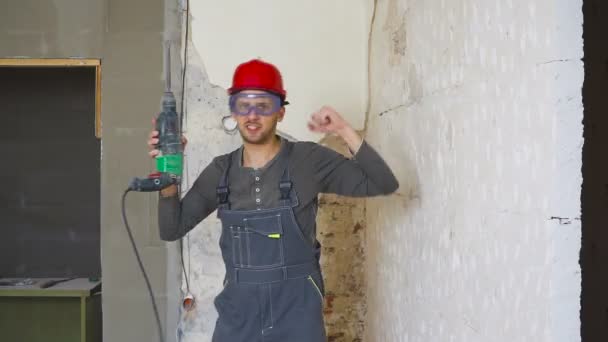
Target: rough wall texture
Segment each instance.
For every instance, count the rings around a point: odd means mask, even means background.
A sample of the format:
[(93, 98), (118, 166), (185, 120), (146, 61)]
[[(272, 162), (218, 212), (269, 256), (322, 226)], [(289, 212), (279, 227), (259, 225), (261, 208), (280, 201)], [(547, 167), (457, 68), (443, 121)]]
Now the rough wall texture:
[[(185, 155), (184, 195), (200, 173), (211, 161), (216, 156), (229, 152), (238, 146), (240, 139), (237, 135), (228, 135), (222, 130), (221, 117), (226, 114), (226, 104), (228, 100), (226, 90), (210, 83), (200, 56), (195, 49), (189, 49), (185, 104), (184, 133), (189, 139)], [(213, 213), (196, 228), (184, 239), (184, 256), (186, 272), (189, 277), (190, 291), (195, 297), (197, 301), (196, 309), (189, 312), (182, 312), (177, 333), (179, 341), (210, 341), (217, 316), (213, 303), (214, 297), (220, 292), (224, 275), (224, 268), (218, 244), (222, 225)], [(186, 283), (182, 281), (182, 292), (187, 292)]]
[(378, 0), (373, 24), (370, 73), (371, 107), (368, 119), (368, 137), (394, 168), (402, 185), (397, 195), (387, 199), (375, 199), (367, 201), (367, 257), (368, 305), (366, 341), (579, 341), (579, 319), (580, 269), (577, 262), (580, 245), (580, 157), (581, 145), (582, 24), (581, 1), (445, 1)]
[[(318, 235), (323, 247), (322, 263), (324, 268), (327, 293), (325, 313), (329, 340), (335, 342), (360, 341), (363, 332), (365, 305), (365, 290), (363, 268), (364, 203), (360, 200), (340, 198), (333, 196), (323, 196), (320, 200), (318, 224)], [(231, 136), (224, 133), (221, 124), (221, 117), (226, 114), (227, 95), (225, 89), (210, 83), (204, 67), (204, 56), (199, 56), (196, 49), (190, 49), (187, 79), (185, 133), (189, 140), (186, 155), (185, 192), (203, 169), (215, 156), (231, 151), (242, 143), (238, 134)], [(186, 271), (189, 275), (190, 291), (197, 299), (197, 308), (190, 312), (182, 312), (178, 330), (178, 340), (186, 342), (210, 341), (217, 316), (212, 300), (221, 291), (224, 269), (218, 244), (222, 226), (213, 213), (184, 239), (184, 250)], [(343, 153), (346, 147), (330, 137), (323, 143)], [(182, 290), (186, 292), (186, 285), (183, 281)]]

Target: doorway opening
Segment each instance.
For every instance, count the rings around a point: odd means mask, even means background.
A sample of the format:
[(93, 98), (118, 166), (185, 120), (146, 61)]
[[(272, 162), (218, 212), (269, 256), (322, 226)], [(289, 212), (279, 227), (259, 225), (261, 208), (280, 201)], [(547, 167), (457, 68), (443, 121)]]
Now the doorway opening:
[(0, 132), (0, 144), (5, 163), (0, 173), (5, 180), (0, 198), (0, 224), (3, 237), (0, 241), (0, 276), (5, 278), (100, 277), (100, 140), (98, 102), (98, 86), (99, 62), (95, 65), (78, 63), (76, 67), (54, 63), (47, 60), (3, 60), (0, 66), (0, 102), (3, 106), (2, 125)]
[(2, 157), (0, 203), (0, 299), (0, 329), (7, 340), (22, 340), (101, 341), (100, 182), (100, 60), (0, 59), (0, 102), (2, 109), (0, 132), (0, 152)]

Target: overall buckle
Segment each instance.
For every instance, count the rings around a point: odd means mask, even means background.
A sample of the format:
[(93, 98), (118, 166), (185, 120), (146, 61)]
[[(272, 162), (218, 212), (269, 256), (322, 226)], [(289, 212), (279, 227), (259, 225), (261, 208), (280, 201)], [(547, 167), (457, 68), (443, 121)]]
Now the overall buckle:
[(282, 180), (279, 185), (279, 189), (281, 193), (281, 200), (287, 200), (290, 198), (289, 195), (293, 185), (291, 181), (287, 181), (283, 182)]
[(228, 203), (229, 189), (230, 188), (223, 186), (225, 187), (217, 187), (216, 189), (216, 193), (218, 197), (218, 201), (220, 204), (224, 204)]

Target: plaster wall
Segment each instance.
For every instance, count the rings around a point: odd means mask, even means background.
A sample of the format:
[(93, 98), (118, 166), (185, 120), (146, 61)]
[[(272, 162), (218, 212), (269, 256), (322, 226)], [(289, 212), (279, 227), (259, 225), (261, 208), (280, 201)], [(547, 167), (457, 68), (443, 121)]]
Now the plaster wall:
[(366, 341), (579, 341), (580, 273), (578, 254), (580, 247), (580, 207), (582, 124), (582, 20), (581, 1), (484, 1), (478, 0), (444, 1), (377, 0), (375, 10), (370, 61), (371, 101), (367, 130), (368, 138), (395, 169), (402, 188), (391, 198), (368, 200), (366, 242), (368, 297)]

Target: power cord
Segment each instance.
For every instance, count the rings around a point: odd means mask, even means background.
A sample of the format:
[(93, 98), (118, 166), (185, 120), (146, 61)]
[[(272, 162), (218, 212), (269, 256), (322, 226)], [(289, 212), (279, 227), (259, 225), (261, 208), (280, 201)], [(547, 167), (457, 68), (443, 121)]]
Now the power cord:
[[(126, 212), (126, 195), (133, 189), (126, 189), (122, 196), (121, 205), (123, 221), (126, 229), (135, 255), (140, 269), (145, 281), (153, 308), (154, 315), (156, 320), (159, 338), (159, 342), (164, 342), (165, 340), (159, 313), (150, 281), (142, 261), (133, 236), (132, 232), (128, 223)], [(188, 59), (188, 42), (189, 20), (190, 1), (187, 0), (186, 15), (186, 33), (184, 45), (184, 66), (182, 72), (182, 88), (180, 110), (180, 127), (183, 127), (185, 113), (184, 112), (185, 106), (186, 74)], [(189, 278), (186, 272), (183, 253), (183, 240), (180, 238), (179, 244), (180, 248), (180, 259), (188, 293), (190, 293)], [(181, 185), (178, 190), (181, 194)], [(165, 67), (170, 68), (171, 64)]]
[(148, 291), (153, 308), (154, 313), (157, 324), (159, 339), (160, 342), (164, 342), (164, 336), (159, 313), (156, 303), (151, 285), (143, 264), (136, 245), (132, 232), (129, 226), (126, 214), (126, 207), (125, 202), (127, 194), (132, 190), (128, 189), (123, 193), (121, 203), (122, 211), (122, 215), (124, 223), (126, 229), (134, 252), (140, 269), (144, 278)]
[[(180, 112), (180, 128), (183, 132), (184, 122), (187, 122), (187, 110), (185, 93), (186, 93), (186, 82), (188, 62), (188, 48), (189, 42), (190, 20), (190, 0), (186, 0), (185, 17), (185, 28), (184, 47), (183, 51), (184, 57), (184, 64), (182, 70), (182, 76)], [(181, 238), (179, 239), (180, 259), (182, 267), (182, 270), (186, 285), (186, 291), (187, 295), (190, 295), (189, 272), (191, 266), (189, 260), (188, 271), (186, 271), (184, 256), (184, 245), (183, 238), (186, 233), (182, 231)], [(180, 184), (179, 189), (180, 199), (181, 197), (182, 188)], [(190, 251), (189, 239), (188, 241), (188, 254)], [(187, 176), (188, 172), (186, 169), (185, 173)]]

